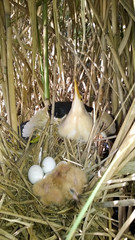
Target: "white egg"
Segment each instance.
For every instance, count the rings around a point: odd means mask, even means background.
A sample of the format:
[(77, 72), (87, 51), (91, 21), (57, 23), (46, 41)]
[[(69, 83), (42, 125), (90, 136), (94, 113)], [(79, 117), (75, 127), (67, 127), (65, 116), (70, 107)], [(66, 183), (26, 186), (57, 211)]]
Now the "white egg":
[(40, 180), (43, 179), (44, 173), (42, 168), (38, 165), (34, 165), (32, 166), (31, 166), (28, 172), (28, 178), (31, 183), (34, 184)]
[(48, 173), (52, 171), (56, 166), (56, 164), (55, 160), (51, 157), (49, 157), (49, 156), (45, 158), (42, 163), (42, 168), (44, 172), (44, 173)]

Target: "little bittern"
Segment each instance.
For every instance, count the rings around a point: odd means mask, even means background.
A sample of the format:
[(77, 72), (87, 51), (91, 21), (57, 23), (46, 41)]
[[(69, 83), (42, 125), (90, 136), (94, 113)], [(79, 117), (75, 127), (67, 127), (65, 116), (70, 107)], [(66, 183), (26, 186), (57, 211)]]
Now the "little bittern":
[(90, 115), (87, 111), (81, 99), (81, 97), (77, 86), (76, 79), (75, 81), (75, 89), (74, 100), (73, 100), (71, 108), (68, 114), (61, 122), (58, 127), (58, 131), (61, 136), (65, 137), (70, 139), (81, 140), (86, 142), (87, 141), (92, 128), (93, 123), (92, 118)]

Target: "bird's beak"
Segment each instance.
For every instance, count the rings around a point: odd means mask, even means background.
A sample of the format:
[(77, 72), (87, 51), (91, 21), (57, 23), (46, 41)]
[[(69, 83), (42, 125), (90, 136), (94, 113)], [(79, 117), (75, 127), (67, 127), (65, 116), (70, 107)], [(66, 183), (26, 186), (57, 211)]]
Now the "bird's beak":
[(70, 189), (70, 193), (71, 193), (73, 199), (77, 201), (79, 201), (77, 194), (73, 189)]
[(77, 96), (81, 101), (82, 99), (82, 98), (79, 92), (79, 90), (77, 84), (76, 79), (74, 79), (74, 84), (75, 92), (75, 96)]

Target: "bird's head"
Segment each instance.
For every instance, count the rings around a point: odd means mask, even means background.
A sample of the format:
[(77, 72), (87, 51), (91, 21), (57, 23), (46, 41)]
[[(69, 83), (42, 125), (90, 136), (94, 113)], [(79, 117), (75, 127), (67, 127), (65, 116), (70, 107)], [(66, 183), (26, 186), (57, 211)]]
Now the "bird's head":
[(83, 114), (81, 113), (86, 112), (86, 110), (84, 105), (82, 101), (82, 98), (79, 92), (79, 89), (78, 88), (76, 79), (74, 79), (74, 99), (72, 103), (72, 106), (71, 111), (74, 112), (74, 116), (79, 114)]
[(75, 190), (71, 188), (69, 190), (70, 195), (71, 193), (71, 198), (77, 201), (79, 201), (78, 196)]

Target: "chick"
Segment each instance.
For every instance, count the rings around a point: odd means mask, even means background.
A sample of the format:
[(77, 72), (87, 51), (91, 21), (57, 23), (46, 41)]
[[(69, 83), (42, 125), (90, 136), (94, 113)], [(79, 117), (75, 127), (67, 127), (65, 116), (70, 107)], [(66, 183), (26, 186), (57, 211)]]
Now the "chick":
[(85, 107), (82, 101), (81, 100), (81, 96), (80, 96), (76, 81), (75, 79), (75, 94), (71, 109), (67, 116), (62, 120), (58, 127), (58, 131), (61, 136), (64, 137), (71, 139), (80, 140), (86, 142), (88, 139), (90, 132), (91, 132), (93, 123), (92, 118), (85, 108)]
[(66, 200), (72, 200), (70, 199), (78, 200), (78, 195), (82, 193), (84, 185), (87, 181), (85, 173), (80, 169), (69, 163), (61, 162), (56, 167), (53, 171), (53, 172), (48, 175), (42, 180), (34, 184), (33, 188), (33, 192), (36, 196), (40, 197), (41, 202), (45, 205), (49, 205), (54, 204), (59, 206), (63, 204)]
[(65, 176), (65, 181), (64, 181), (62, 186), (62, 190), (64, 193), (65, 198), (70, 200), (71, 199), (78, 200), (78, 195), (82, 193), (84, 185), (86, 184), (87, 180), (86, 176), (83, 170), (80, 169), (75, 166), (68, 163), (68, 164), (65, 165), (64, 168), (69, 168), (67, 174)]
[(63, 195), (61, 191), (54, 182), (53, 178), (52, 177), (50, 173), (48, 176), (47, 176), (43, 179), (39, 181), (33, 185), (33, 193), (40, 198), (40, 200), (43, 204), (47, 206), (52, 204), (59, 205), (62, 203), (63, 203)]

